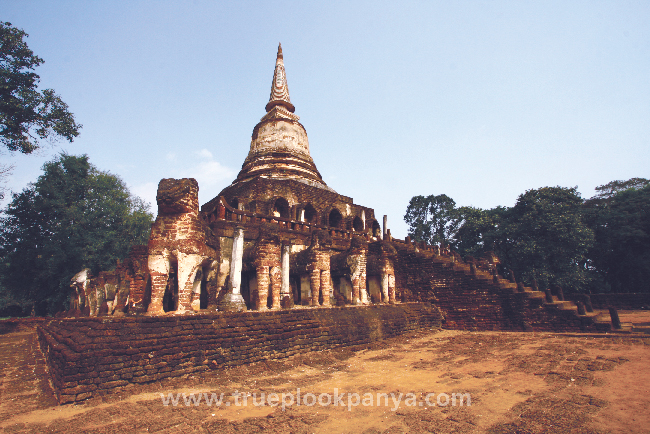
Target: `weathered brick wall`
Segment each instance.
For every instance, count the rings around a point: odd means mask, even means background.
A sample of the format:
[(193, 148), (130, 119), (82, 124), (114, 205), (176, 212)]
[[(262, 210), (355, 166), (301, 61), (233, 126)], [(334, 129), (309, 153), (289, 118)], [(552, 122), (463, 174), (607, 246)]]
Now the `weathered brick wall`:
[(430, 253), (415, 252), (415, 248), (399, 243), (393, 243), (399, 252), (395, 263), (398, 298), (407, 301), (429, 302), (438, 306), (445, 316), (444, 327), (452, 329), (473, 330), (596, 331), (609, 331), (609, 324), (596, 322), (594, 315), (580, 316), (571, 302), (546, 303), (542, 292), (537, 291), (517, 292), (516, 285), (501, 279), (496, 284), (487, 273), (477, 271), (476, 275), (471, 274), (469, 266), (451, 263), (447, 258), (435, 257)]
[(441, 327), (441, 315), (439, 310), (427, 303), (403, 303), (405, 304), (319, 309), (304, 309), (256, 312), (199, 314), (186, 316), (72, 318), (51, 320), (39, 328), (39, 338), (50, 368), (50, 372), (60, 403), (77, 402), (132, 383), (152, 382), (167, 377), (175, 377), (207, 369), (216, 363), (217, 368), (254, 362), (266, 359), (280, 359), (304, 352), (367, 343), (417, 329)]
[[(650, 293), (611, 293), (607, 294), (591, 294), (590, 297), (592, 305), (595, 309), (605, 309), (610, 306), (619, 309), (629, 310), (642, 309), (650, 309)], [(568, 300), (577, 301), (583, 301), (583, 294), (565, 294), (565, 298)]]

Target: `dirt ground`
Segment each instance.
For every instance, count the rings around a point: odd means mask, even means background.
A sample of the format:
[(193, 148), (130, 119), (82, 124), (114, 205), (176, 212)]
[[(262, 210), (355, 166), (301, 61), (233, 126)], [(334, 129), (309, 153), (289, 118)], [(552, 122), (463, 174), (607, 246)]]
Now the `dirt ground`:
[[(0, 335), (0, 431), (8, 433), (111, 433), (134, 432), (178, 433), (338, 433), (650, 433), (650, 361), (650, 334), (628, 334), (623, 336), (537, 333), (422, 331), (366, 346), (306, 354), (279, 362), (267, 362), (162, 381), (156, 384), (129, 386), (104, 397), (93, 398), (80, 405), (57, 406), (33, 327), (23, 326)], [(650, 312), (621, 312), (621, 319), (642, 326), (650, 326)], [(220, 406), (215, 402), (224, 393)]]

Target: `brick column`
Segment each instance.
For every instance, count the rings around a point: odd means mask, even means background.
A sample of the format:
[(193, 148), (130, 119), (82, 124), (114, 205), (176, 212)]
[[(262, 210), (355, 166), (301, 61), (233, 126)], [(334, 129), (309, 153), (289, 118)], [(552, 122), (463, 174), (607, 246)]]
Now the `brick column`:
[(282, 279), (282, 268), (275, 266), (277, 267), (271, 267), (270, 272), (270, 279), (271, 301), (272, 304), (271, 309), (280, 309), (281, 305), (280, 303), (281, 299)]
[(311, 306), (319, 306), (319, 299), (321, 284), (321, 270), (317, 269), (311, 271), (310, 276), (310, 285), (312, 301)]
[(151, 279), (151, 300), (147, 310), (147, 314), (154, 315), (164, 314), (162, 302), (167, 284), (169, 274), (170, 266), (169, 258), (163, 255), (150, 255), (148, 259), (148, 266)]
[(352, 304), (367, 304), (368, 300), (366, 289), (366, 255), (365, 251), (359, 254), (350, 255), (349, 260), (353, 262), (350, 264), (351, 274), (350, 278), (352, 285)]
[[(202, 279), (202, 271), (199, 269), (196, 274), (196, 276), (194, 279), (191, 297), (191, 309), (196, 312), (200, 311), (201, 307), (201, 301)], [(206, 286), (206, 292), (207, 290), (207, 284)]]
[(127, 298), (128, 298), (131, 284), (131, 279), (125, 275), (124, 279), (120, 280), (117, 292), (115, 297), (115, 301), (114, 316), (123, 316), (126, 308)]
[(392, 304), (396, 302), (395, 285), (395, 278), (394, 274), (389, 274), (388, 277), (388, 288), (389, 302)]
[(202, 260), (202, 256), (197, 254), (185, 254), (180, 252), (177, 254), (178, 266), (178, 304), (177, 313), (181, 314), (192, 310), (191, 302), (194, 286), (194, 282), (198, 267)]
[(369, 304), (368, 294), (367, 290), (366, 271), (365, 266), (362, 274), (360, 274), (359, 280), (359, 284), (361, 299), (361, 303), (364, 304)]
[(359, 277), (353, 275), (351, 279), (352, 289), (351, 299), (352, 304), (356, 305), (360, 303), (360, 294), (359, 281)]
[(387, 303), (389, 300), (389, 275), (384, 272), (381, 275), (381, 280), (382, 298), (381, 302)]
[(330, 297), (331, 285), (330, 270), (329, 269), (325, 270), (322, 270), (320, 276), (320, 288), (322, 292), (323, 303), (321, 304), (324, 306), (330, 306)]
[(223, 311), (245, 311), (247, 308), (240, 291), (241, 283), (241, 276), (243, 255), (244, 235), (242, 228), (236, 228), (233, 241), (232, 253), (230, 265), (230, 277), (228, 287), (228, 291), (218, 305), (218, 310)]
[(290, 276), (290, 251), (291, 247), (290, 244), (283, 244), (282, 246), (281, 261), (282, 267), (281, 271), (282, 275), (281, 283), (280, 300), (287, 296), (291, 297)]
[(257, 289), (254, 295), (254, 310), (266, 310), (267, 306), (268, 294), (270, 281), (269, 276), (269, 266), (256, 266), (257, 284)]
[(235, 235), (233, 241), (232, 255), (230, 267), (230, 289), (233, 294), (241, 295), (240, 289), (241, 287), (241, 276), (243, 255), (244, 239), (243, 229), (238, 227), (235, 231)]

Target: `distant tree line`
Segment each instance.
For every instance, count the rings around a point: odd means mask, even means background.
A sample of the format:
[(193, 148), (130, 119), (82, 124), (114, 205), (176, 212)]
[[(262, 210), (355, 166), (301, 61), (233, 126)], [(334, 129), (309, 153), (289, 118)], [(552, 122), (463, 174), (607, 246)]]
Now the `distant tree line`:
[(498, 207), (486, 210), (472, 207), (457, 207), (453, 199), (445, 195), (416, 196), (411, 199), (404, 218), (409, 227), (409, 236), (416, 241), (424, 241), (430, 244), (447, 244), (462, 256), (478, 258), (491, 251), (499, 257), (501, 270), (505, 275), (513, 269), (517, 279), (530, 286), (535, 279), (540, 288), (558, 285), (567, 291), (600, 293), (605, 292), (650, 292), (650, 179), (633, 178), (626, 181), (614, 181), (596, 188), (597, 194), (588, 200), (582, 200), (576, 188), (550, 187), (529, 190), (519, 196), (513, 207)]

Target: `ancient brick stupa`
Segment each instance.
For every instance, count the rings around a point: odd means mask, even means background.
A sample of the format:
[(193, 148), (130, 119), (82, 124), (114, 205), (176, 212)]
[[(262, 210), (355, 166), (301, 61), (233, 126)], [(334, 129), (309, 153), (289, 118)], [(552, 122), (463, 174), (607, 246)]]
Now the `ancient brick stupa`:
[[(279, 45), (269, 101), (265, 107), (266, 113), (254, 128), (250, 145), (250, 150), (237, 177), (232, 184), (223, 190), (218, 197), (204, 206), (202, 210), (207, 211), (223, 196), (229, 203), (239, 209), (254, 212), (270, 213), (285, 218), (301, 218), (300, 212), (305, 211), (307, 221), (330, 225), (329, 216), (325, 213), (334, 209), (333, 205), (338, 202), (352, 203), (351, 199), (339, 195), (324, 182), (310, 154), (309, 142), (305, 128), (300, 122), (290, 98), (281, 46)], [(364, 219), (368, 217), (368, 212), (360, 211), (359, 216)], [(296, 205), (296, 215), (291, 215), (292, 205)], [(268, 203), (274, 197), (285, 200)], [(342, 228), (345, 222), (338, 221), (336, 226)], [(329, 205), (329, 211), (322, 206), (326, 203)], [(339, 216), (333, 216), (336, 221)]]
[(305, 128), (298, 122), (299, 118), (295, 113), (295, 108), (291, 102), (289, 92), (283, 60), (281, 45), (278, 50), (270, 97), (269, 101), (265, 108), (267, 113), (255, 127), (252, 136), (250, 151), (237, 178), (233, 183), (232, 187), (256, 178), (289, 180), (301, 182), (331, 191), (323, 181), (310, 155), (308, 138)]
[[(249, 308), (279, 307), (281, 299), (290, 303), (313, 304), (330, 304), (329, 300), (337, 297), (353, 302), (368, 302), (366, 291), (352, 291), (352, 283), (342, 289), (343, 294), (334, 294), (334, 290), (340, 286), (339, 280), (331, 283), (329, 257), (335, 253), (349, 251), (353, 234), (366, 240), (379, 240), (381, 230), (372, 209), (354, 204), (352, 199), (338, 194), (324, 182), (311, 156), (306, 130), (300, 122), (290, 98), (282, 50), (279, 45), (269, 100), (265, 107), (266, 113), (253, 130), (249, 152), (236, 179), (215, 198), (204, 205), (201, 211), (213, 230), (236, 237), (237, 231), (230, 228), (236, 220), (244, 231), (244, 238), (254, 245), (244, 244), (249, 253), (244, 254), (243, 270), (241, 286), (243, 296)], [(270, 276), (269, 303), (262, 300), (266, 295), (255, 294), (261, 284), (266, 287), (266, 273)], [(310, 248), (325, 252), (320, 259), (305, 259), (303, 252)], [(283, 270), (287, 275), (275, 286), (274, 270), (279, 270), (286, 261), (287, 265)], [(314, 270), (326, 270), (327, 276), (317, 282)], [(274, 251), (272, 260), (262, 260), (263, 252)], [(280, 260), (281, 245), (288, 252), (284, 262)], [(258, 272), (261, 263), (270, 270)], [(233, 255), (232, 250), (221, 250), (223, 254)], [(225, 237), (220, 239), (225, 247), (228, 243)], [(319, 244), (318, 238), (328, 238)], [(246, 264), (247, 256), (254, 259)], [(314, 266), (314, 261), (323, 263)]]
[(373, 301), (395, 301), (395, 280), (390, 250), (373, 245), (382, 241), (382, 234), (373, 209), (354, 204), (352, 198), (338, 194), (324, 182), (311, 156), (307, 134), (290, 100), (281, 45), (278, 49), (269, 102), (265, 105), (266, 113), (254, 128), (248, 154), (236, 179), (217, 196), (199, 209), (198, 196), (199, 185), (193, 178), (160, 180), (157, 195), (158, 214), (147, 246), (135, 246), (127, 259), (111, 272), (105, 272), (101, 280), (82, 273), (72, 281), (74, 310), (94, 315), (104, 312), (109, 314), (146, 313), (150, 315), (187, 314), (203, 310), (262, 310), (296, 306), (331, 306), (337, 304), (367, 304)]

